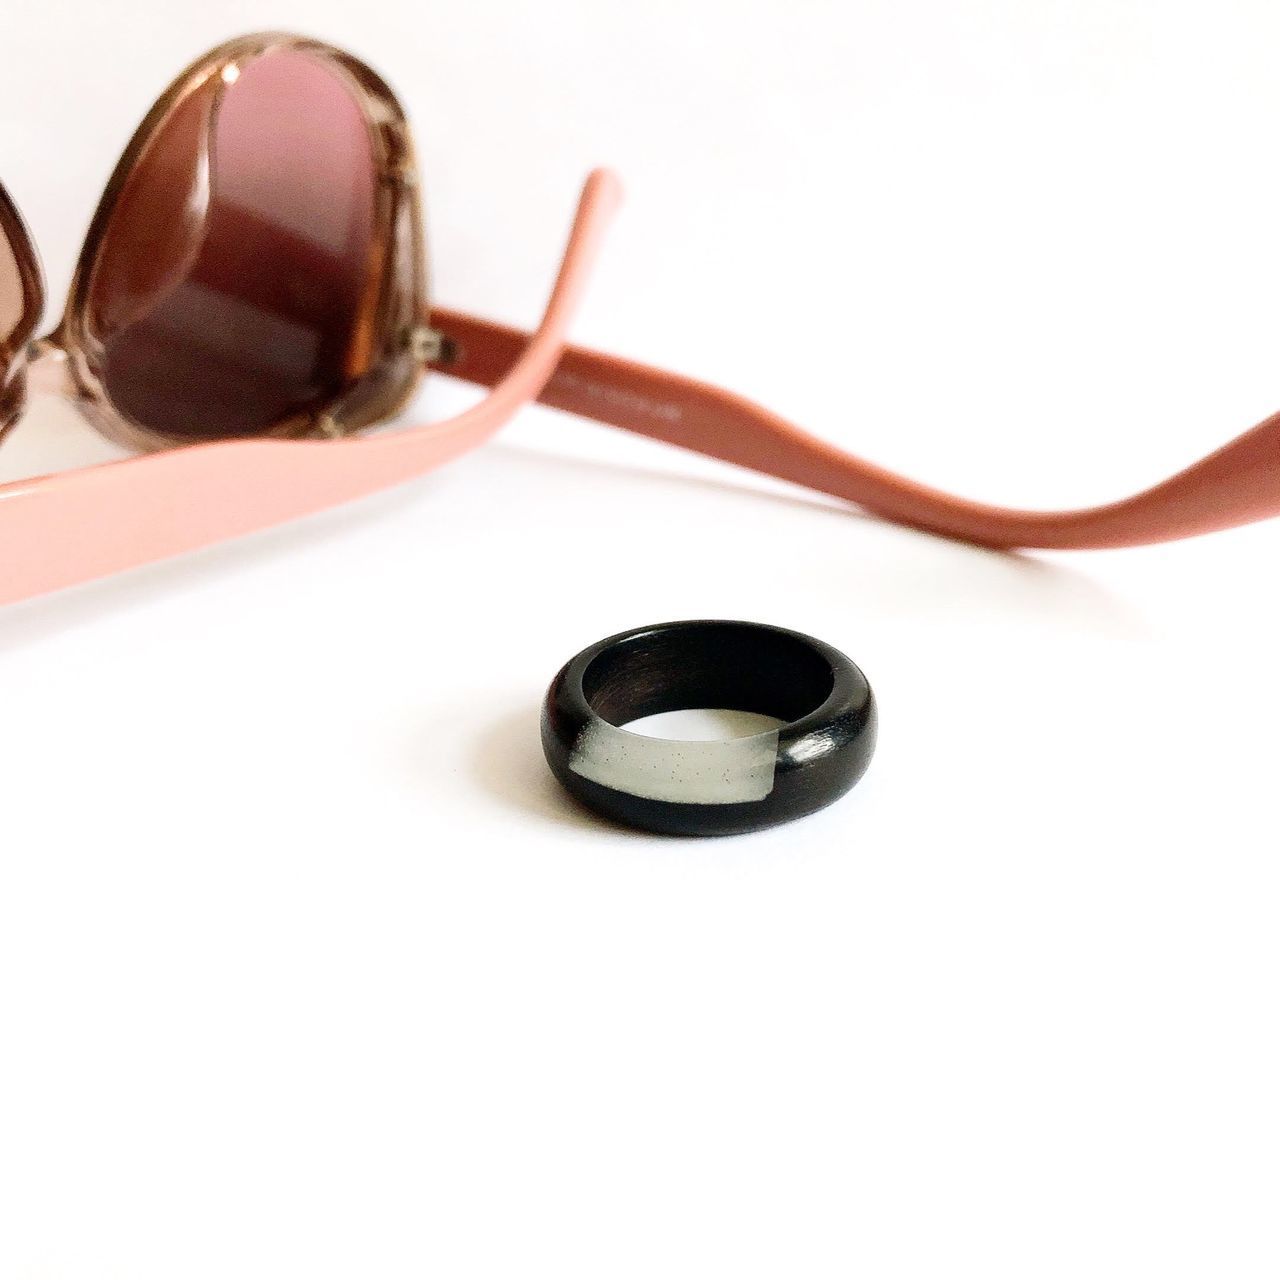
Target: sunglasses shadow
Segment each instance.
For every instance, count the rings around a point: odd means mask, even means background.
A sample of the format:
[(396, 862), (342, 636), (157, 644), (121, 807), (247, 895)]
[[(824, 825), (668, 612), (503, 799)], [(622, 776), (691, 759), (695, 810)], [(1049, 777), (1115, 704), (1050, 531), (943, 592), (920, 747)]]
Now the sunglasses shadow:
[[(814, 591), (829, 591), (836, 582), (859, 599), (862, 608), (926, 620), (942, 611), (982, 610), (985, 616), (1029, 617), (1131, 637), (1142, 629), (1133, 612), (1092, 578), (1061, 562), (967, 545), (881, 521), (834, 499), (788, 490), (750, 476), (720, 479), (616, 462), (605, 462), (526, 446), (498, 443), (486, 446), (477, 462), (496, 468), (498, 480), (518, 476), (520, 489), (543, 493), (550, 505), (558, 489), (569, 500), (600, 489), (602, 480), (619, 481), (622, 502), (634, 490), (638, 514), (661, 507), (663, 495), (683, 492), (760, 505), (760, 510), (790, 508), (830, 522), (830, 536), (821, 538), (821, 554), (809, 554), (795, 567), (802, 581), (812, 575)], [(94, 620), (102, 614), (145, 604), (157, 597), (191, 588), (253, 564), (364, 527), (431, 499), (430, 489), (451, 487), (454, 467), (404, 485), (283, 526), (46, 597), (0, 608), (0, 651), (13, 650)], [(461, 483), (483, 488), (484, 478), (469, 474)], [(862, 536), (850, 539), (849, 521), (856, 521)]]
[(116, 612), (144, 606), (159, 598), (178, 594), (270, 559), (337, 539), (419, 504), (438, 477), (428, 476), (304, 518), (32, 600), (0, 606), (0, 653), (17, 650)]
[[(1136, 611), (1091, 576), (1060, 560), (1037, 553), (1001, 550), (962, 542), (883, 520), (843, 501), (744, 472), (735, 477), (694, 476), (658, 468), (594, 459), (501, 442), (487, 446), (486, 456), (546, 475), (538, 484), (547, 488), (558, 480), (570, 493), (591, 492), (604, 480), (615, 479), (645, 491), (698, 494), (759, 503), (762, 508), (789, 509), (830, 522), (830, 537), (809, 551), (795, 567), (799, 576), (813, 575), (815, 590), (830, 591), (835, 583), (856, 596), (862, 607), (889, 615), (926, 617), (939, 612), (982, 611), (984, 617), (1032, 617), (1128, 638), (1145, 634), (1145, 627)], [(850, 538), (850, 521), (856, 522), (859, 537)]]
[[(36, 643), (121, 609), (143, 607), (168, 595), (201, 588), (239, 570), (398, 518), (422, 502), (464, 503), (470, 494), (537, 492), (546, 510), (572, 512), (588, 493), (609, 506), (634, 503), (639, 527), (644, 513), (664, 509), (664, 496), (684, 496), (666, 509), (702, 526), (709, 504), (758, 508), (765, 521), (769, 510), (791, 509), (805, 518), (807, 554), (799, 558), (790, 590), (799, 598), (837, 588), (857, 612), (924, 627), (940, 617), (1016, 623), (1028, 621), (1125, 637), (1144, 630), (1138, 615), (1083, 572), (1057, 561), (972, 547), (879, 521), (833, 500), (785, 490), (749, 477), (704, 477), (502, 443), (488, 446), (455, 481), (453, 468), (308, 519), (70, 591), (0, 610), (0, 652)], [(461, 764), (468, 784), (507, 810), (534, 821), (626, 841), (656, 839), (607, 823), (563, 792), (543, 760), (539, 732), (540, 707), (527, 687), (510, 703), (518, 709), (491, 720), (487, 709), (461, 709), (455, 720), (463, 730), (461, 763), (456, 735), (441, 736), (436, 729), (445, 708), (425, 707), (419, 723), (432, 725), (431, 731), (415, 732), (402, 755), (417, 785), (448, 778)], [(565, 532), (553, 523), (542, 534), (552, 543)], [(513, 537), (525, 516), (510, 510)]]

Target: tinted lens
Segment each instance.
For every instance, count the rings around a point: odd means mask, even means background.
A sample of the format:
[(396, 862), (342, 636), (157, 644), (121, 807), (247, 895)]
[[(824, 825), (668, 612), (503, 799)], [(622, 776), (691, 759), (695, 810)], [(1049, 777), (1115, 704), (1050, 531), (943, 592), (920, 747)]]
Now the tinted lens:
[[(0, 186), (0, 353), (11, 352), (29, 337), (43, 303), (39, 269), (29, 238), (16, 210), (9, 200), (4, 188)], [(3, 380), (4, 370), (0, 368), (0, 384)]]
[(320, 413), (369, 366), (380, 256), (376, 233), (377, 171), (370, 127), (361, 103), (344, 77), (320, 57), (275, 49), (189, 95), (157, 130), (128, 178), (107, 223), (90, 281), (86, 317), (102, 351), (98, 373), (115, 408), (150, 431), (188, 440), (259, 434), (297, 416)]
[(25, 309), (24, 287), (16, 256), (4, 229), (0, 226), (0, 348), (4, 348), (21, 323)]

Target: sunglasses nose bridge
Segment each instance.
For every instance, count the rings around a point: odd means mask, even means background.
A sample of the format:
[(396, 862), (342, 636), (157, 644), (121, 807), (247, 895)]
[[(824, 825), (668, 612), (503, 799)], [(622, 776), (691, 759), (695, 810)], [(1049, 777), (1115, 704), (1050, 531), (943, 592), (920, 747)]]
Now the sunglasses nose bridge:
[(65, 398), (74, 398), (76, 391), (67, 353), (64, 347), (52, 338), (42, 338), (29, 343), (26, 350), (26, 387), (29, 394)]
[(25, 400), (26, 385), (21, 362), (14, 362), (13, 366), (7, 369), (0, 369), (0, 441), (16, 423), (21, 413)]
[(31, 397), (40, 396), (71, 400), (78, 399), (68, 356), (64, 348), (50, 337), (29, 341), (23, 349), (10, 359), (8, 366), (0, 370), (0, 441), (16, 425)]

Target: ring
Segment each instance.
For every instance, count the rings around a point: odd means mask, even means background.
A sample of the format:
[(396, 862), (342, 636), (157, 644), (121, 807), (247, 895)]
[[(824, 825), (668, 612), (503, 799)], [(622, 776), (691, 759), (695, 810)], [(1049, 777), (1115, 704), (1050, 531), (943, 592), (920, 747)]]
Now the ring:
[[(547, 763), (564, 788), (589, 808), (621, 824), (662, 834), (707, 836), (743, 833), (788, 821), (821, 809), (849, 790), (865, 772), (875, 747), (877, 716), (874, 696), (862, 671), (839, 650), (795, 631), (748, 622), (703, 620), (645, 626), (601, 640), (573, 657), (553, 679), (544, 701), (541, 731)], [(625, 725), (651, 715), (696, 707), (762, 713), (783, 722), (776, 728), (742, 738), (708, 741), (665, 740), (628, 731)]]

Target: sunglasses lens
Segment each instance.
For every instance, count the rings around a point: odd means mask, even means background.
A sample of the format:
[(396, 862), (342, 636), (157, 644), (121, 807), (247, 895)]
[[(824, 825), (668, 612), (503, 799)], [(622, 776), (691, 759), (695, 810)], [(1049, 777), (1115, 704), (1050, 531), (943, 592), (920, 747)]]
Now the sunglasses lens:
[(5, 347), (20, 325), (25, 311), (25, 300), (23, 283), (16, 256), (8, 237), (0, 225), (0, 348)]
[[(32, 246), (18, 214), (0, 186), (0, 353), (11, 352), (29, 337), (43, 302), (39, 269)], [(4, 371), (0, 368), (0, 383)]]
[(19, 215), (4, 189), (0, 186), (0, 436), (4, 435), (15, 421), (23, 396), (23, 381), (17, 374), (21, 366), (20, 353), (23, 344), (31, 337), (43, 306), (43, 282), (34, 249)]
[(98, 373), (115, 408), (143, 428), (177, 439), (196, 440), (260, 434), (323, 411), (370, 366), (378, 298), (377, 169), (371, 127), (363, 107), (341, 72), (318, 57), (282, 48), (259, 56), (184, 98), (151, 137), (111, 209), (90, 279), (85, 317), (101, 352)]

